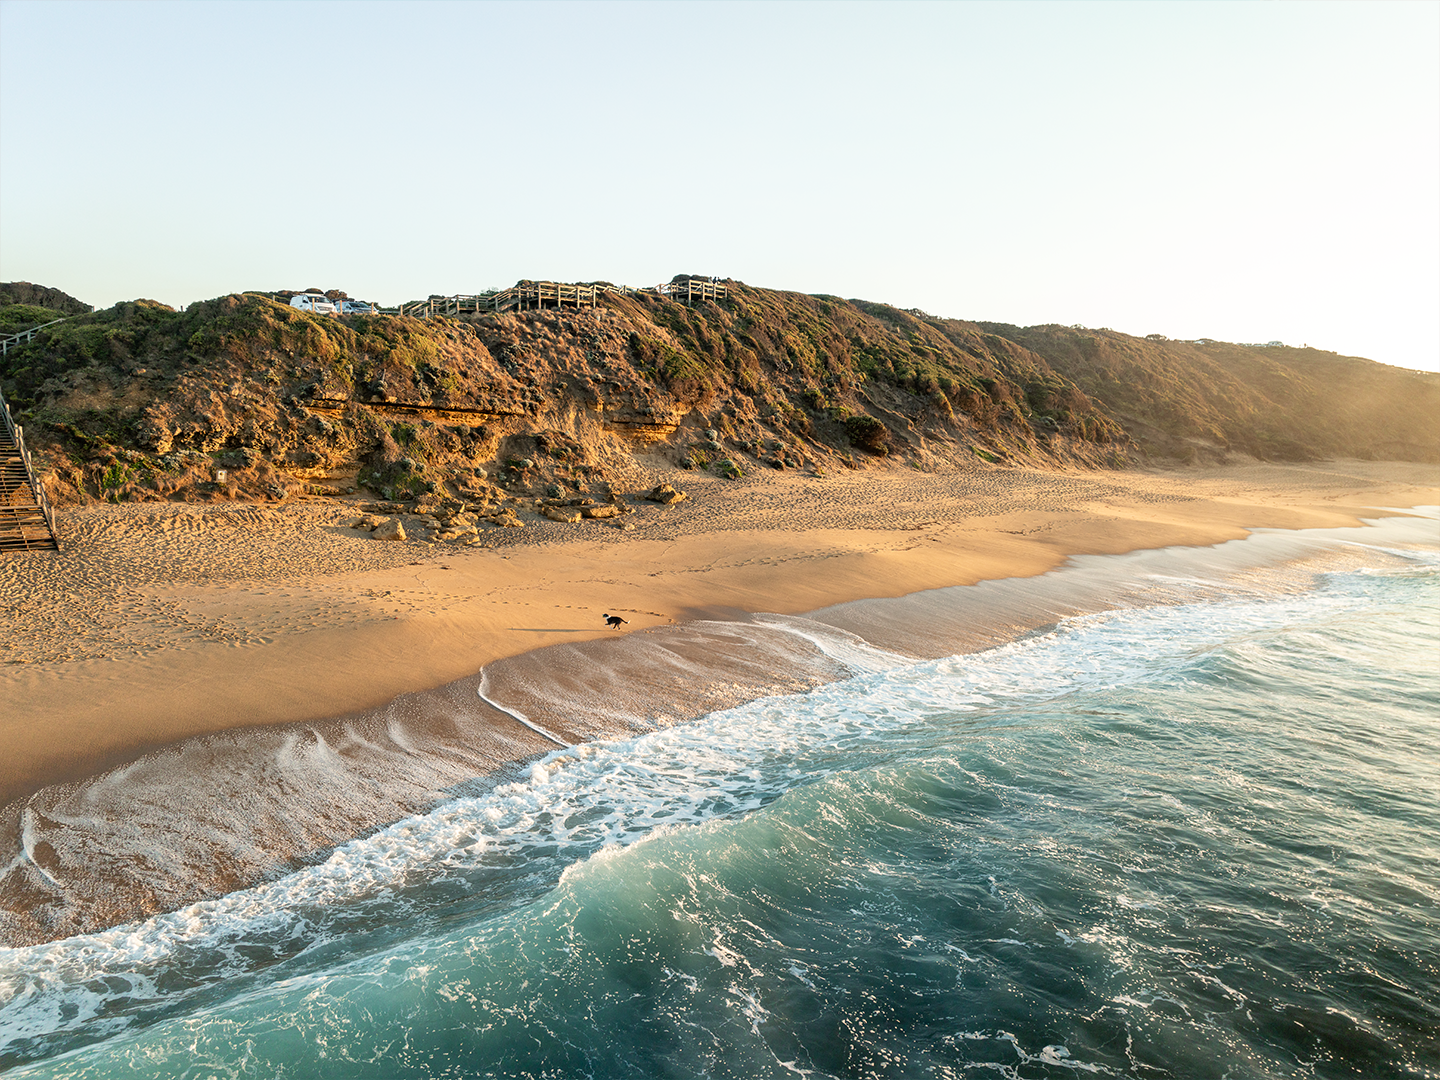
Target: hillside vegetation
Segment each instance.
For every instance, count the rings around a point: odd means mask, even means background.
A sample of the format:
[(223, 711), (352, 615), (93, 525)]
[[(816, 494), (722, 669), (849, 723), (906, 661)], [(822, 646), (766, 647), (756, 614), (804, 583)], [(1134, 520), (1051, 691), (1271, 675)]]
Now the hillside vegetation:
[[(867, 302), (731, 285), (725, 299), (689, 307), (656, 293), (605, 293), (599, 307), (463, 317), (329, 316), (301, 312), (270, 293), (237, 293), (176, 310), (146, 299), (73, 315), (5, 356), (0, 385), (22, 419), (57, 499), (264, 498), (366, 491), (390, 500), (439, 493), (492, 500), (616, 493), (659, 464), (736, 476), (762, 468), (987, 467), (1006, 462), (1045, 466), (1122, 466), (1142, 458), (1366, 456), (1436, 461), (1440, 379), (1318, 351), (1140, 340), (1108, 331), (970, 323)], [(46, 293), (85, 308), (56, 290), (5, 292), (1, 311), (47, 322)]]
[(1261, 459), (1302, 460), (1338, 456), (1440, 462), (1440, 376), (1393, 367), (1317, 349), (1171, 341), (1153, 335), (1143, 339), (1106, 330), (1045, 326), (1022, 328), (1001, 324), (983, 324), (987, 329), (1028, 347), (1105, 404), (1108, 411), (1149, 454), (1191, 460), (1217, 457), (1234, 450)]
[[(0, 283), (0, 309), (17, 305), (30, 306), (63, 315), (85, 314), (92, 311), (93, 307), (58, 289), (25, 282)], [(56, 317), (55, 314), (47, 314), (47, 319)]]

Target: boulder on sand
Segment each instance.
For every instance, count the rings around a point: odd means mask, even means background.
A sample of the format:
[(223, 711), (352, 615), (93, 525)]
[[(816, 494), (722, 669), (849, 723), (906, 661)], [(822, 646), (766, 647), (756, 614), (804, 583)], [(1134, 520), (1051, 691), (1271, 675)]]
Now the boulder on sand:
[(402, 523), (398, 518), (388, 518), (375, 527), (371, 534), (373, 539), (380, 540), (406, 540), (407, 536)]
[(686, 493), (679, 491), (667, 483), (661, 483), (645, 495), (647, 500), (667, 505), (677, 503), (687, 498)]
[(341, 522), (342, 527), (363, 531), (372, 531), (387, 519), (383, 517), (368, 513), (357, 517), (345, 520)]
[(431, 537), (431, 541), (449, 543), (465, 543), (477, 535), (477, 528), (472, 525), (466, 525), (447, 528), (433, 533)]

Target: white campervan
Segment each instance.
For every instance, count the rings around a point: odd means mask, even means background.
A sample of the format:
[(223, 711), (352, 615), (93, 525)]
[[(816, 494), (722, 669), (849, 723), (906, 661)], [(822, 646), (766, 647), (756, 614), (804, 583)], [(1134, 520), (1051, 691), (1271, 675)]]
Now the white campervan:
[(302, 293), (292, 297), (290, 305), (303, 310), (327, 314), (337, 314), (337, 306), (322, 294)]

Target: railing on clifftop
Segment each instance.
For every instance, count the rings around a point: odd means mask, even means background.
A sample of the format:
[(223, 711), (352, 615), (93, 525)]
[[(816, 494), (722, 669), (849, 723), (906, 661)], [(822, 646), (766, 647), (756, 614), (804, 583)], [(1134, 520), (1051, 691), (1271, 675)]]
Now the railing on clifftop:
[(36, 333), (66, 320), (69, 316), (50, 321), (17, 333), (0, 337), (0, 356), (8, 354), (9, 348), (14, 347), (32, 340)]
[(692, 278), (640, 289), (607, 283), (573, 284), (548, 281), (523, 281), (508, 289), (476, 294), (457, 294), (449, 296), (437, 296), (388, 308), (378, 308), (379, 313), (425, 318), (435, 315), (452, 316), (471, 314), (493, 314), (549, 308), (582, 308), (595, 306), (601, 293), (624, 295), (648, 292), (688, 304), (725, 299), (728, 294), (727, 283), (718, 281)]
[(677, 281), (654, 287), (652, 291), (692, 306), (695, 301), (717, 301), (725, 299), (727, 295), (727, 283), (718, 281), (693, 278)]

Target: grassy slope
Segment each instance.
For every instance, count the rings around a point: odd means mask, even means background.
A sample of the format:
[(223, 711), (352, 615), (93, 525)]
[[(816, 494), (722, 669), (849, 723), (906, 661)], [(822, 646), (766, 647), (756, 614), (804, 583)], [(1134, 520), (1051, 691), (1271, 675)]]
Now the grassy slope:
[(1121, 434), (1076, 387), (1035, 354), (967, 323), (933, 318), (879, 304), (736, 286), (726, 304), (690, 308), (645, 295), (613, 302), (641, 309), (645, 319), (670, 332), (675, 347), (635, 345), (636, 351), (675, 393), (701, 397), (706, 389), (750, 397), (778, 411), (803, 403), (817, 420), (892, 408), (913, 419), (928, 410), (941, 416), (961, 413), (985, 433), (1005, 433), (1021, 444), (1030, 439), (1030, 424), (1093, 442), (1108, 442)]
[(1149, 452), (1191, 460), (1231, 449), (1266, 459), (1301, 460), (1332, 456), (1440, 462), (1440, 377), (1319, 350), (1139, 339), (1111, 331), (1049, 326), (1022, 328), (1001, 324), (986, 324), (992, 331), (1028, 346), (1105, 405)]

